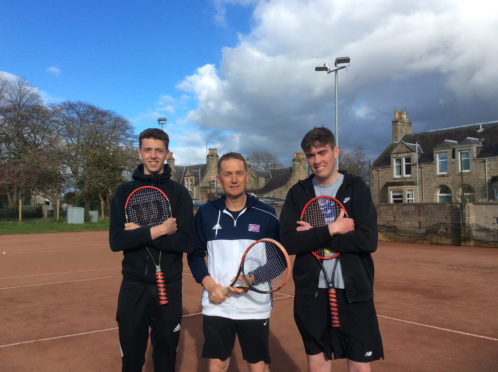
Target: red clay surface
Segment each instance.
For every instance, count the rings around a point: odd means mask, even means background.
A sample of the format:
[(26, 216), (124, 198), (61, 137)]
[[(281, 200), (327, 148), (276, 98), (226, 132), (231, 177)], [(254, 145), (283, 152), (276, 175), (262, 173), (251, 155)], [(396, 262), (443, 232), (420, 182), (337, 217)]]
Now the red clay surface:
[[(0, 264), (0, 371), (119, 371), (121, 367), (115, 312), (121, 275), (120, 270), (121, 254), (109, 251), (106, 232), (71, 233), (0, 236)], [(380, 242), (379, 250), (373, 255), (376, 267), (375, 298), (385, 350), (385, 360), (374, 362), (374, 371), (498, 371), (498, 249), (487, 248), (439, 246)], [(275, 306), (272, 313), (270, 342), (273, 371), (306, 371), (306, 361), (303, 347), (292, 316), (293, 282), (275, 294)], [(177, 371), (206, 371), (205, 361), (199, 357), (203, 342), (200, 302), (201, 287), (194, 281), (186, 265), (184, 271), (184, 317), (177, 361)], [(237, 344), (232, 358), (230, 371), (245, 371), (246, 367)], [(334, 361), (334, 371), (346, 371), (345, 360)], [(144, 371), (153, 371), (149, 351)]]

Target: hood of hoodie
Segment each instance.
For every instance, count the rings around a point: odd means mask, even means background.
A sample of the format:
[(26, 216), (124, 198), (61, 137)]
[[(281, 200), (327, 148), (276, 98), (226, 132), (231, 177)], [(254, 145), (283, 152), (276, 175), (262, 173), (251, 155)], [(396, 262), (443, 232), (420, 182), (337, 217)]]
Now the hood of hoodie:
[(149, 184), (163, 184), (167, 182), (171, 177), (171, 167), (167, 164), (164, 165), (164, 172), (160, 174), (149, 174), (151, 175), (144, 174), (144, 168), (143, 164), (139, 164), (133, 173), (132, 178), (137, 181), (143, 182)]

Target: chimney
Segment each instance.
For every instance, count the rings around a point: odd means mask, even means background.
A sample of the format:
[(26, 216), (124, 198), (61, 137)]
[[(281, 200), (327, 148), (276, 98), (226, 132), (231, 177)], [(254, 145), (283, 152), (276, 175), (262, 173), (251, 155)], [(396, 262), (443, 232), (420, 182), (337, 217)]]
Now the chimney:
[(170, 166), (172, 173), (174, 173), (175, 163), (175, 159), (173, 155), (173, 152), (170, 152), (167, 160), (167, 164)]
[(304, 152), (294, 152), (294, 156), (292, 160), (292, 167), (291, 184), (293, 184), (300, 180), (304, 179), (308, 176), (307, 171), (307, 161)]
[(395, 116), (392, 122), (392, 142), (399, 142), (404, 135), (412, 133), (412, 123), (407, 118), (406, 112), (401, 110), (395, 110)]
[(217, 164), (219, 157), (217, 152), (217, 148), (209, 148), (209, 149), (206, 161), (207, 165), (207, 175), (212, 176), (210, 177), (215, 177), (217, 172)]

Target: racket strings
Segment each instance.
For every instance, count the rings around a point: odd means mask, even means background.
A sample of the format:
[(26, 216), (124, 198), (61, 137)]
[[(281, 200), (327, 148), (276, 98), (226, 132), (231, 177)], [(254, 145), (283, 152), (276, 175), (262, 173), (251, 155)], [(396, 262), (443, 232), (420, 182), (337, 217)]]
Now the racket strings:
[(335, 221), (340, 215), (342, 209), (340, 205), (332, 200), (328, 198), (318, 198), (313, 201), (307, 206), (302, 219), (307, 222), (313, 227), (318, 227), (326, 225)]
[[(308, 222), (313, 227), (319, 227), (327, 225), (336, 221), (342, 210), (341, 206), (339, 204), (328, 198), (317, 198), (310, 203), (306, 208), (303, 215), (302, 220)], [(335, 252), (325, 248), (319, 248), (314, 251), (318, 256), (326, 259), (334, 256)]]
[(155, 190), (151, 188), (144, 188), (136, 191), (129, 199), (126, 208), (126, 214), (129, 222), (133, 222), (141, 226), (149, 226), (147, 227), (157, 226), (172, 216), (169, 200), (162, 195), (160, 191)]
[(275, 291), (285, 284), (287, 277), (288, 262), (285, 254), (280, 247), (269, 241), (265, 241), (259, 243), (251, 248), (247, 254), (244, 261), (244, 273), (248, 276), (252, 286), (260, 290), (267, 291)]

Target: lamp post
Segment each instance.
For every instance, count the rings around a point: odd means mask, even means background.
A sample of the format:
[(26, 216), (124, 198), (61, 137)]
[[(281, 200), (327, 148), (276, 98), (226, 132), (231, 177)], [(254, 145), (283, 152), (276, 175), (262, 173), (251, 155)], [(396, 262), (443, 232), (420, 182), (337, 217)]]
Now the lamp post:
[[(334, 64), (335, 68), (330, 68), (325, 62), (323, 66), (316, 66), (314, 71), (324, 71), (328, 73), (335, 72), (335, 138), (337, 148), (339, 145), (338, 118), (338, 71), (344, 68), (349, 66), (350, 62), (350, 57), (337, 57)], [(339, 159), (336, 159), (336, 168), (339, 169)]]
[(161, 130), (165, 131), (164, 130), (164, 125), (166, 124), (167, 120), (167, 118), (165, 117), (161, 117), (157, 119), (159, 125), (161, 126)]

